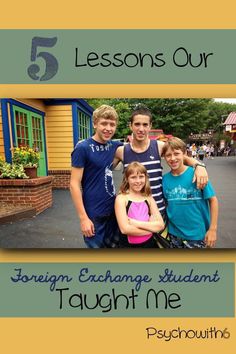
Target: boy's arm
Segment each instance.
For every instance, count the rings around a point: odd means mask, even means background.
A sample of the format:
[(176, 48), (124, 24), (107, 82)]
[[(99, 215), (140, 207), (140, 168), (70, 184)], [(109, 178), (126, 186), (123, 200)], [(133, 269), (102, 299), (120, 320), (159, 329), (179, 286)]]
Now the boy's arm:
[(141, 229), (152, 232), (158, 232), (164, 229), (165, 225), (163, 221), (162, 217), (157, 207), (155, 200), (152, 197), (148, 199), (151, 214), (150, 219), (149, 221), (141, 221), (130, 218), (128, 219), (130, 224), (135, 226)]
[(116, 150), (114, 159), (113, 160), (113, 169), (117, 166), (120, 161), (123, 161), (123, 158), (124, 146), (119, 146)]
[[(195, 167), (195, 170), (193, 179), (193, 183), (196, 181), (197, 188), (199, 189), (203, 189), (206, 185), (208, 182), (208, 174), (205, 167), (204, 167), (197, 165), (196, 167), (196, 164), (200, 163), (197, 159), (189, 157), (190, 156), (184, 155), (184, 163), (185, 165)], [(162, 141), (157, 141), (159, 152), (161, 156), (162, 152), (162, 151), (164, 144)]]
[(205, 237), (205, 242), (208, 247), (214, 247), (216, 242), (217, 234), (218, 213), (218, 201), (216, 197), (215, 196), (209, 199), (210, 209), (210, 216), (211, 220), (209, 229), (206, 234)]
[(82, 168), (78, 168), (72, 167), (70, 183), (70, 190), (72, 198), (73, 201), (78, 215), (80, 219), (81, 230), (84, 236), (90, 237), (94, 235), (95, 233), (94, 225), (92, 221), (89, 218), (85, 210), (82, 197), (81, 188), (81, 183), (84, 169)]

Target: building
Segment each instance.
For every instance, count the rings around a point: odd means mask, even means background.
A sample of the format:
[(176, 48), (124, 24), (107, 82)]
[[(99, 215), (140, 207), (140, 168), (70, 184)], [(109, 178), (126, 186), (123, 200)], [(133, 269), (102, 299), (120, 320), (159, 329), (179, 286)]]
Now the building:
[(223, 124), (225, 126), (225, 130), (226, 134), (230, 136), (231, 138), (231, 145), (236, 144), (236, 112), (231, 112), (228, 116)]
[[(173, 136), (170, 134), (164, 134), (164, 133), (162, 129), (151, 129), (149, 132), (149, 139), (152, 140), (160, 140), (165, 142), (166, 141)], [(132, 142), (132, 134), (130, 135), (128, 135), (126, 141), (128, 142)]]
[(162, 129), (151, 129), (149, 132), (149, 136), (150, 140), (157, 140), (159, 136), (163, 136), (163, 134), (164, 134)]
[(78, 141), (87, 138), (92, 135), (92, 117), (93, 109), (84, 99), (0, 99), (0, 156), (3, 156), (7, 162), (11, 162), (11, 148), (23, 145), (27, 145), (40, 151), (40, 159), (38, 171), (38, 176), (44, 176), (53, 175), (53, 188), (68, 188), (71, 168), (71, 152)]

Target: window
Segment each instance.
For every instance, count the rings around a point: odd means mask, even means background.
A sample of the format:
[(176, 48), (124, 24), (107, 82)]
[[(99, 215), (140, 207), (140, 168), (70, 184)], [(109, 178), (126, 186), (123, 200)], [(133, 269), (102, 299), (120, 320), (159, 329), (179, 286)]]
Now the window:
[(29, 140), (29, 123), (27, 115), (23, 112), (16, 110), (15, 111), (15, 116), (16, 132), (17, 146), (28, 146), (30, 145)]
[(28, 109), (23, 108), (13, 104), (14, 127), (15, 133), (15, 146), (19, 147), (22, 146), (28, 146), (40, 152), (40, 158), (38, 172), (38, 176), (46, 176), (46, 155), (44, 143), (43, 120), (43, 116)]
[(78, 116), (79, 134), (79, 140), (88, 139), (86, 138), (90, 137), (90, 117), (84, 113), (79, 111), (78, 112)]

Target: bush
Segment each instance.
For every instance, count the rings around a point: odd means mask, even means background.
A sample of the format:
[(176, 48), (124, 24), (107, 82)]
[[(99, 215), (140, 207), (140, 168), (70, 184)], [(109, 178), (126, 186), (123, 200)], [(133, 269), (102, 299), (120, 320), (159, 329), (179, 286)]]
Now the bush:
[(0, 169), (2, 167), (5, 162), (4, 158), (1, 156), (0, 157)]
[(13, 179), (19, 178), (17, 179), (24, 179), (28, 178), (24, 171), (24, 166), (20, 164), (12, 164), (4, 162), (3, 164), (0, 164), (0, 178), (2, 179), (6, 178)]
[(38, 167), (38, 165), (40, 157), (40, 153), (33, 149), (27, 146), (20, 146), (22, 147), (17, 147), (12, 149), (12, 160), (13, 164), (22, 165), (25, 167)]

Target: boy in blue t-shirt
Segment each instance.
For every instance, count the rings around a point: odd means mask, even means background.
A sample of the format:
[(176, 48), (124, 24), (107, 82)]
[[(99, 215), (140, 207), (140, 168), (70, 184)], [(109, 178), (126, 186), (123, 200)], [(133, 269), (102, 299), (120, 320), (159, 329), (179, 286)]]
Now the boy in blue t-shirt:
[(88, 248), (94, 248), (115, 247), (118, 242), (119, 232), (114, 212), (115, 190), (113, 181), (112, 170), (113, 161), (116, 149), (122, 143), (111, 140), (115, 132), (117, 126), (118, 116), (114, 108), (107, 105), (102, 105), (93, 112), (93, 124), (95, 131), (94, 136), (76, 144), (71, 156), (72, 160), (72, 166), (70, 188), (73, 201), (78, 215), (80, 219), (81, 230), (83, 234), (85, 243)]
[(167, 163), (172, 170), (163, 176), (163, 190), (165, 199), (167, 203), (168, 226), (171, 244), (173, 248), (196, 248), (215, 247), (217, 232), (218, 208), (218, 202), (213, 188), (210, 181), (203, 190), (197, 189), (195, 183), (192, 183), (194, 172), (193, 167), (185, 166), (183, 162), (186, 151), (186, 145), (180, 138), (171, 138), (165, 143), (162, 153)]

